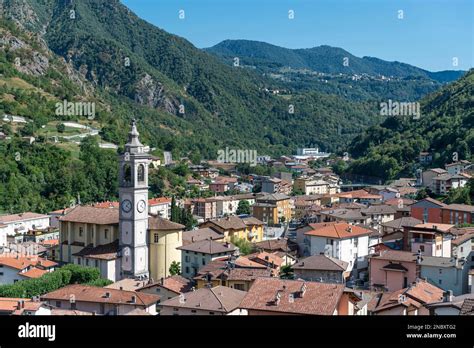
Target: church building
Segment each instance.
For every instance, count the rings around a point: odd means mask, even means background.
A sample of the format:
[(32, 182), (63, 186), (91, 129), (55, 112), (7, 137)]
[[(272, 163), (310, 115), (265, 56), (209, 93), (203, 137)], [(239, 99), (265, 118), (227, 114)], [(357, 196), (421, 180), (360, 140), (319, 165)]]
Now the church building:
[(173, 261), (181, 262), (181, 252), (175, 248), (182, 246), (182, 231), (184, 227), (149, 212), (148, 201), (148, 169), (151, 159), (148, 146), (144, 146), (140, 141), (135, 121), (133, 121), (124, 153), (119, 156), (119, 206), (77, 206), (69, 210), (67, 214), (59, 218), (60, 230), (60, 258), (62, 262), (100, 268), (102, 277), (115, 281), (125, 278), (140, 279), (159, 278), (169, 276), (169, 267)]

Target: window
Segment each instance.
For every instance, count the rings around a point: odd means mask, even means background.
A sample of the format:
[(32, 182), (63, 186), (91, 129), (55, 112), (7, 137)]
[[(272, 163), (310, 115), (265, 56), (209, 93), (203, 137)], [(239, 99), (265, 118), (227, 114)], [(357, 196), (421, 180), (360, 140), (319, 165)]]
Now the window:
[(190, 256), (185, 256), (185, 262), (190, 262)]
[(89, 266), (89, 259), (86, 258), (85, 260), (86, 266)]
[(159, 235), (160, 234), (156, 233), (154, 235), (154, 243), (158, 243), (159, 241)]
[(108, 239), (108, 231), (110, 230), (106, 229), (105, 228), (104, 233), (105, 239)]
[(425, 250), (425, 246), (424, 245), (420, 245), (419, 247), (421, 252), (424, 252)]
[(439, 274), (442, 274), (442, 269), (440, 267), (439, 272)]
[(139, 164), (137, 170), (137, 178), (138, 182), (144, 182), (145, 180), (145, 168), (143, 164)]
[(177, 308), (173, 308), (173, 310), (174, 312), (178, 312), (180, 310)]
[(439, 279), (439, 284), (442, 284), (442, 279)]
[(243, 284), (234, 284), (234, 289), (238, 290), (245, 291), (245, 285)]
[(74, 302), (72, 303), (70, 303), (70, 309), (72, 310), (76, 310), (76, 303)]
[(81, 227), (79, 227), (79, 237), (82, 237), (83, 235), (83, 228)]
[(95, 260), (95, 267), (99, 267), (99, 261), (97, 260)]
[(216, 313), (212, 312), (209, 312), (209, 315), (214, 315)]
[(203, 257), (202, 261), (202, 265), (205, 265), (206, 263), (205, 259)]
[(56, 306), (57, 308), (61, 308), (61, 302), (60, 301), (56, 301)]
[(125, 164), (123, 167), (123, 182), (126, 184), (130, 184), (131, 182), (131, 168), (130, 164)]
[(198, 311), (194, 310), (191, 310), (192, 313), (196, 313)]
[(186, 273), (189, 274), (189, 267), (184, 268), (186, 269)]
[(0, 272), (0, 276), (3, 276), (5, 274), (2, 272)]

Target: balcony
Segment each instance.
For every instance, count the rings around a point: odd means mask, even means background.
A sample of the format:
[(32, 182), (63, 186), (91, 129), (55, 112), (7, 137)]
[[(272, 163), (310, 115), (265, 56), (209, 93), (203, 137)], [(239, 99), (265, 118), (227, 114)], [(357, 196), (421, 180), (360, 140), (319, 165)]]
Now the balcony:
[(411, 238), (410, 241), (412, 243), (416, 243), (429, 244), (433, 244), (434, 241), (431, 239), (414, 238)]

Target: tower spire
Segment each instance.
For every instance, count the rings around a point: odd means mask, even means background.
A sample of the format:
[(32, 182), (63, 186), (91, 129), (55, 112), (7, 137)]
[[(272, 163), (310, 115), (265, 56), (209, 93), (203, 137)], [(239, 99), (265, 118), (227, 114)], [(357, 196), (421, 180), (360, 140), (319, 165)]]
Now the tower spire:
[(140, 142), (139, 137), (139, 132), (138, 132), (135, 119), (132, 119), (131, 124), (131, 131), (129, 132), (129, 136), (128, 143), (125, 145), (128, 147), (141, 147), (144, 145)]

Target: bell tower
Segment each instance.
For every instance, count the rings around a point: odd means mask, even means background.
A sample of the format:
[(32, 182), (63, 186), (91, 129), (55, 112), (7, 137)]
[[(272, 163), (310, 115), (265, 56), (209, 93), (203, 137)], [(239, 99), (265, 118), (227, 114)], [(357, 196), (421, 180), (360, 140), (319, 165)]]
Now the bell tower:
[(148, 154), (149, 148), (140, 142), (135, 119), (131, 124), (131, 128), (128, 141), (125, 147), (125, 152), (119, 156), (119, 196), (120, 206), (119, 229), (120, 237), (119, 241), (121, 253), (121, 278), (127, 278), (148, 277), (149, 273), (148, 258), (147, 232), (148, 228), (148, 168), (150, 161), (150, 157)]

